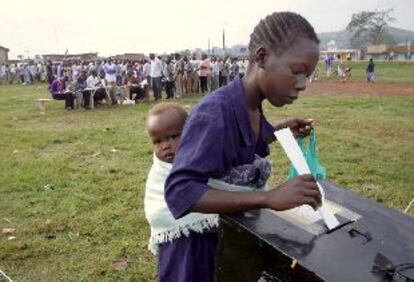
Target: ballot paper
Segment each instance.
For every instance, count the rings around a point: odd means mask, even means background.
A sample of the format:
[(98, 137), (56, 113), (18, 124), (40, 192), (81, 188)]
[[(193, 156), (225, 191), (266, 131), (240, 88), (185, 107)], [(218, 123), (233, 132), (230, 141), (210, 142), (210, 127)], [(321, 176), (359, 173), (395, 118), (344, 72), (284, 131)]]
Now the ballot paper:
[[(307, 174), (311, 174), (309, 167), (301, 150), (297, 142), (289, 128), (285, 128), (274, 132), (275, 135), (292, 164), (295, 168), (299, 175)], [(316, 182), (321, 196), (321, 206), (316, 210), (324, 221), (328, 229), (332, 229), (338, 226), (339, 222), (331, 211), (328, 210), (324, 204), (325, 200), (325, 194), (323, 188), (318, 181)], [(298, 208), (302, 211), (309, 210), (309, 208)], [(307, 212), (308, 214), (311, 212)]]

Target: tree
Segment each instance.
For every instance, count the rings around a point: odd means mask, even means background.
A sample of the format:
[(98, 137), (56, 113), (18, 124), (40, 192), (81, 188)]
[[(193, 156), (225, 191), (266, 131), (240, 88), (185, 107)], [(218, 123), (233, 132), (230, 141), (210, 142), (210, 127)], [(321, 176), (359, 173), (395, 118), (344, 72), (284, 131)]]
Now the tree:
[(357, 14), (353, 14), (350, 22), (347, 26), (346, 29), (352, 33), (351, 44), (353, 48), (361, 48), (366, 47), (370, 45), (377, 45), (383, 43), (391, 44), (394, 43), (393, 37), (388, 31), (389, 23), (396, 20), (390, 15), (394, 9), (390, 9), (382, 11), (363, 11)]

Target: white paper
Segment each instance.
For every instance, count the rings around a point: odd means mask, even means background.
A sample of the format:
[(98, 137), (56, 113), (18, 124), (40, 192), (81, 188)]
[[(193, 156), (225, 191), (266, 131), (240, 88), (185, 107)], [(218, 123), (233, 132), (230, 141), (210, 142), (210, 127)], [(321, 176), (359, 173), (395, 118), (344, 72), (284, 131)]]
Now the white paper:
[[(299, 175), (310, 174), (310, 170), (308, 166), (304, 156), (291, 131), (289, 128), (285, 128), (274, 132), (275, 135), (292, 164), (297, 171)], [(329, 229), (333, 229), (339, 225), (339, 223), (335, 216), (324, 206), (325, 194), (322, 186), (317, 182), (318, 189), (321, 195), (321, 206), (317, 210), (319, 214), (323, 219), (325, 223)]]

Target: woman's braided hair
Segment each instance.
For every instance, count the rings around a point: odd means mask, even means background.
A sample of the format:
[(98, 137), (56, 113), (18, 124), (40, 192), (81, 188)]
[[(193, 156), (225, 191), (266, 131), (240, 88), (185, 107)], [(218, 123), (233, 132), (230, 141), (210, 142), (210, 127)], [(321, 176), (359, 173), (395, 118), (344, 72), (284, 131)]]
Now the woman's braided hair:
[(290, 12), (274, 12), (263, 19), (257, 24), (250, 36), (249, 48), (250, 58), (250, 62), (254, 62), (254, 55), (258, 47), (263, 47), (271, 49), (278, 54), (290, 47), (297, 38), (302, 36), (308, 38), (318, 44), (319, 44), (319, 40), (313, 28), (307, 20), (298, 14)]

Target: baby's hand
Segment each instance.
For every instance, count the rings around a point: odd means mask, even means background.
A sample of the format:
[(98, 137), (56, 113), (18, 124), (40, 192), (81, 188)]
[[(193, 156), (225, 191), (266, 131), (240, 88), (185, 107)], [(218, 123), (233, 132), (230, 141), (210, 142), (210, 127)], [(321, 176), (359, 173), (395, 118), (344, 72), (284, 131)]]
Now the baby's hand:
[(278, 211), (285, 210), (289, 209), (305, 204), (311, 205), (314, 209), (321, 205), (321, 196), (318, 189), (317, 185), (312, 175), (307, 174), (305, 175), (301, 175), (289, 180), (282, 184), (276, 189), (269, 191), (267, 196), (266, 203), (266, 207)]

